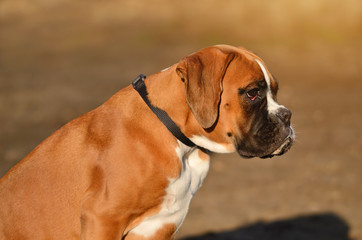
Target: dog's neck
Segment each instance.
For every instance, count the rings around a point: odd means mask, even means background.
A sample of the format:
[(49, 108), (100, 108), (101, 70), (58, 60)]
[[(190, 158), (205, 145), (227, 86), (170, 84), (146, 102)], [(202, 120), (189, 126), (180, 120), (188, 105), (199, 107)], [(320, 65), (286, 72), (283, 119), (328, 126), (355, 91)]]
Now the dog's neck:
[[(146, 78), (145, 83), (147, 87), (148, 95), (149, 99), (153, 105), (165, 111), (181, 130), (185, 134), (187, 134), (187, 137), (192, 137), (192, 135), (196, 135), (202, 132), (202, 127), (198, 123), (192, 113), (187, 103), (185, 93), (185, 87), (183, 82), (180, 78), (176, 73), (176, 64), (166, 70), (156, 74), (150, 76)], [(160, 75), (164, 75), (163, 77), (159, 77)], [(176, 109), (175, 106), (179, 106)]]
[[(227, 146), (213, 141), (208, 137), (211, 133), (207, 132), (207, 130), (203, 129), (194, 116), (186, 100), (185, 87), (184, 83), (176, 73), (176, 64), (164, 71), (150, 76), (145, 79), (149, 99), (153, 105), (165, 111), (181, 130), (185, 136), (189, 138), (196, 145), (210, 151), (222, 153), (234, 151), (233, 147)], [(160, 75), (164, 75), (161, 78)]]

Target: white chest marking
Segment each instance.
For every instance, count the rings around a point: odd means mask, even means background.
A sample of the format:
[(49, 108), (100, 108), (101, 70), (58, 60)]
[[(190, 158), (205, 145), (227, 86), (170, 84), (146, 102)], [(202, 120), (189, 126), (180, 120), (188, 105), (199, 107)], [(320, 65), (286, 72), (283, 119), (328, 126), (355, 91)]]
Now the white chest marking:
[(267, 90), (267, 98), (268, 110), (269, 114), (276, 114), (279, 109), (284, 106), (278, 104), (272, 97), (271, 86), (271, 82), (270, 77), (266, 69), (262, 63), (257, 59), (255, 59), (256, 61), (259, 65), (263, 72), (265, 80), (267, 84), (268, 89)]
[(192, 149), (180, 143), (176, 150), (176, 152), (182, 163), (183, 168), (181, 173), (178, 178), (173, 179), (169, 179), (169, 185), (165, 192), (167, 192), (160, 210), (157, 214), (147, 218), (130, 231), (135, 234), (144, 236), (146, 238), (151, 236), (157, 232), (164, 224), (175, 224), (177, 229), (180, 227), (188, 211), (191, 200), (194, 195), (200, 187), (209, 170), (209, 160), (204, 160), (199, 157), (198, 149)]
[(193, 137), (189, 139), (197, 145), (209, 150), (210, 151), (218, 153), (230, 153), (235, 151), (235, 148), (233, 144), (227, 145), (224, 146), (224, 145), (214, 142), (210, 140), (204, 136), (193, 136)]

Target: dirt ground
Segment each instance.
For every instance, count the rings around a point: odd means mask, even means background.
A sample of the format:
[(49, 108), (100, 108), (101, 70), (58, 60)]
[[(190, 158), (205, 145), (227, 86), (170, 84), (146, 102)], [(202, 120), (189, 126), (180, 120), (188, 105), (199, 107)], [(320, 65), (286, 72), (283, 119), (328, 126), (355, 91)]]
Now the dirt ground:
[(190, 53), (206, 46), (222, 43), (240, 45), (252, 50), (263, 58), (280, 83), (279, 102), (293, 111), (292, 121), (297, 133), (296, 145), (285, 156), (269, 159), (243, 159), (235, 154), (213, 155), (210, 172), (203, 185), (193, 200), (189, 213), (176, 239), (199, 240), (255, 240), (274, 239), (321, 240), (362, 240), (362, 2), (358, 0), (339, 1), (335, 0), (305, 1), (278, 0), (274, 1), (231, 1), (201, 0), (189, 1), (141, 0), (104, 1), (38, 0), (1, 0), (0, 5), (0, 177), (46, 137), (70, 120), (100, 105), (121, 88), (129, 84), (140, 72), (149, 75), (169, 66)]

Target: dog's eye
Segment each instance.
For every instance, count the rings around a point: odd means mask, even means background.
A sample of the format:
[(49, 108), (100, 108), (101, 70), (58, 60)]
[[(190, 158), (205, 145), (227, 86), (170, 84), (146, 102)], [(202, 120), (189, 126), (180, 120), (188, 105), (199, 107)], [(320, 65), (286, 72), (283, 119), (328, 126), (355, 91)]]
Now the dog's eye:
[(257, 88), (255, 88), (247, 92), (246, 93), (247, 97), (251, 100), (253, 101), (257, 99), (258, 98), (260, 98), (260, 90)]

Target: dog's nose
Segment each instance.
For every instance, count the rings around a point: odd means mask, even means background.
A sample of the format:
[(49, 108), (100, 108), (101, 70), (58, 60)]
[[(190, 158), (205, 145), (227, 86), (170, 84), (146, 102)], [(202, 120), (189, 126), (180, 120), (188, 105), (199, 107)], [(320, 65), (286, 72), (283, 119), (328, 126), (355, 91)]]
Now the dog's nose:
[(284, 108), (281, 108), (277, 114), (277, 115), (285, 124), (289, 126), (290, 124), (291, 117), (292, 115), (291, 111), (286, 108), (282, 107)]

